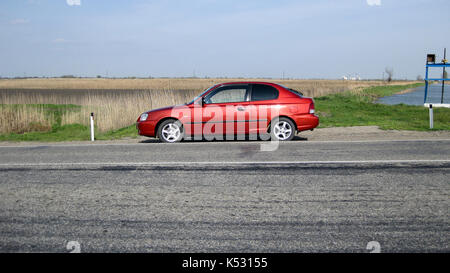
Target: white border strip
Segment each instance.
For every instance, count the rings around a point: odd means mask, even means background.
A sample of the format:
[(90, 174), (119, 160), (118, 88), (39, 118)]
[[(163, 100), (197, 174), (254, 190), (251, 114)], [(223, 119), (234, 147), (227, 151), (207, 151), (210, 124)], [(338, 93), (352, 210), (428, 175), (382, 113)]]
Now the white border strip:
[(424, 103), (424, 106), (428, 108), (429, 108), (430, 104), (434, 107), (432, 108), (450, 108), (450, 104), (433, 103)]

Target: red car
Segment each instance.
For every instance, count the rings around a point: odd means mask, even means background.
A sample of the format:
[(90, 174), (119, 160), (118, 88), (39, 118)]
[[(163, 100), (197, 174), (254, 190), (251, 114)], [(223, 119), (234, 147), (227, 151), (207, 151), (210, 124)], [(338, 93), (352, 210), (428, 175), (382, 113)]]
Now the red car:
[(228, 139), (243, 135), (258, 136), (264, 139), (272, 138), (274, 140), (285, 141), (292, 140), (296, 133), (307, 130), (312, 130), (319, 125), (319, 119), (314, 113), (314, 103), (313, 99), (305, 97), (299, 92), (278, 84), (263, 82), (233, 82), (214, 85), (187, 104), (162, 108), (149, 111), (141, 114), (137, 121), (137, 127), (139, 135), (151, 137), (157, 137), (164, 142), (178, 142), (187, 137), (214, 139)]

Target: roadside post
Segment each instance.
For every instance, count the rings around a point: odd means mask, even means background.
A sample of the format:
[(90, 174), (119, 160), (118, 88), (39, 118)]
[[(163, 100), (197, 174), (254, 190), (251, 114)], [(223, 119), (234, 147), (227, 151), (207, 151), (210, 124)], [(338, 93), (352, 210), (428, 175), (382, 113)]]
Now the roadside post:
[[(444, 58), (443, 58), (441, 63), (436, 63), (436, 58), (435, 54), (427, 54), (426, 66), (425, 77), (424, 81), (425, 81), (424, 103), (425, 104), (427, 99), (429, 82), (432, 81), (442, 81), (441, 101), (440, 102), (441, 105), (445, 105), (442, 107), (446, 107), (443, 100), (444, 98), (444, 93), (445, 81), (448, 81), (449, 79), (445, 77), (445, 68), (450, 66), (446, 58), (446, 49), (444, 49)], [(442, 68), (443, 70), (442, 78), (429, 78), (428, 72), (429, 68)]]
[(430, 102), (429, 107), (429, 115), (430, 129), (433, 129), (434, 126), (433, 121), (433, 106)]
[[(433, 107), (443, 107), (450, 108), (450, 103), (444, 103), (444, 92), (445, 82), (449, 80), (446, 76), (446, 67), (450, 67), (450, 65), (446, 58), (446, 50), (444, 47), (444, 56), (441, 63), (436, 63), (436, 54), (427, 54), (426, 65), (425, 77), (424, 102), (424, 106), (429, 108), (429, 117), (430, 129), (434, 129)], [(431, 102), (427, 103), (428, 88), (430, 81), (441, 81), (442, 85), (440, 103), (433, 103)], [(429, 68), (443, 68), (442, 78), (429, 78)]]
[(94, 141), (94, 114), (93, 111), (90, 115), (90, 127), (91, 137), (91, 141)]

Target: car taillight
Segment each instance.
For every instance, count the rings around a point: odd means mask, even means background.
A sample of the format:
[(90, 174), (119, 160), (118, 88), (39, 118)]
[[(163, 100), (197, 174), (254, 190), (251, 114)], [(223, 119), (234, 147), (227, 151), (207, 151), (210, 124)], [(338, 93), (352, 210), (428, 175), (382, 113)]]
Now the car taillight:
[(314, 102), (311, 102), (309, 106), (309, 112), (310, 114), (314, 114), (315, 112)]

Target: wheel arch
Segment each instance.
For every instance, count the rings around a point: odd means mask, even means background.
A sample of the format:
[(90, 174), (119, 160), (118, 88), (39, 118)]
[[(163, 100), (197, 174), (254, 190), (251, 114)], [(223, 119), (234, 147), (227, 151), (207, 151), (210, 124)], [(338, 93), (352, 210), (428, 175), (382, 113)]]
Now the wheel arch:
[(277, 116), (273, 118), (272, 118), (268, 125), (267, 132), (270, 133), (270, 131), (271, 125), (273, 121), (280, 118), (284, 118), (288, 119), (293, 123), (295, 128), (294, 128), (297, 133), (298, 131), (298, 126), (296, 122), (291, 118), (289, 116), (283, 115), (279, 115), (281, 116)]
[(157, 136), (158, 131), (161, 124), (165, 121), (169, 120), (180, 121), (180, 123), (182, 122), (178, 119), (173, 117), (166, 117), (161, 119), (160, 119), (155, 126), (155, 136)]

